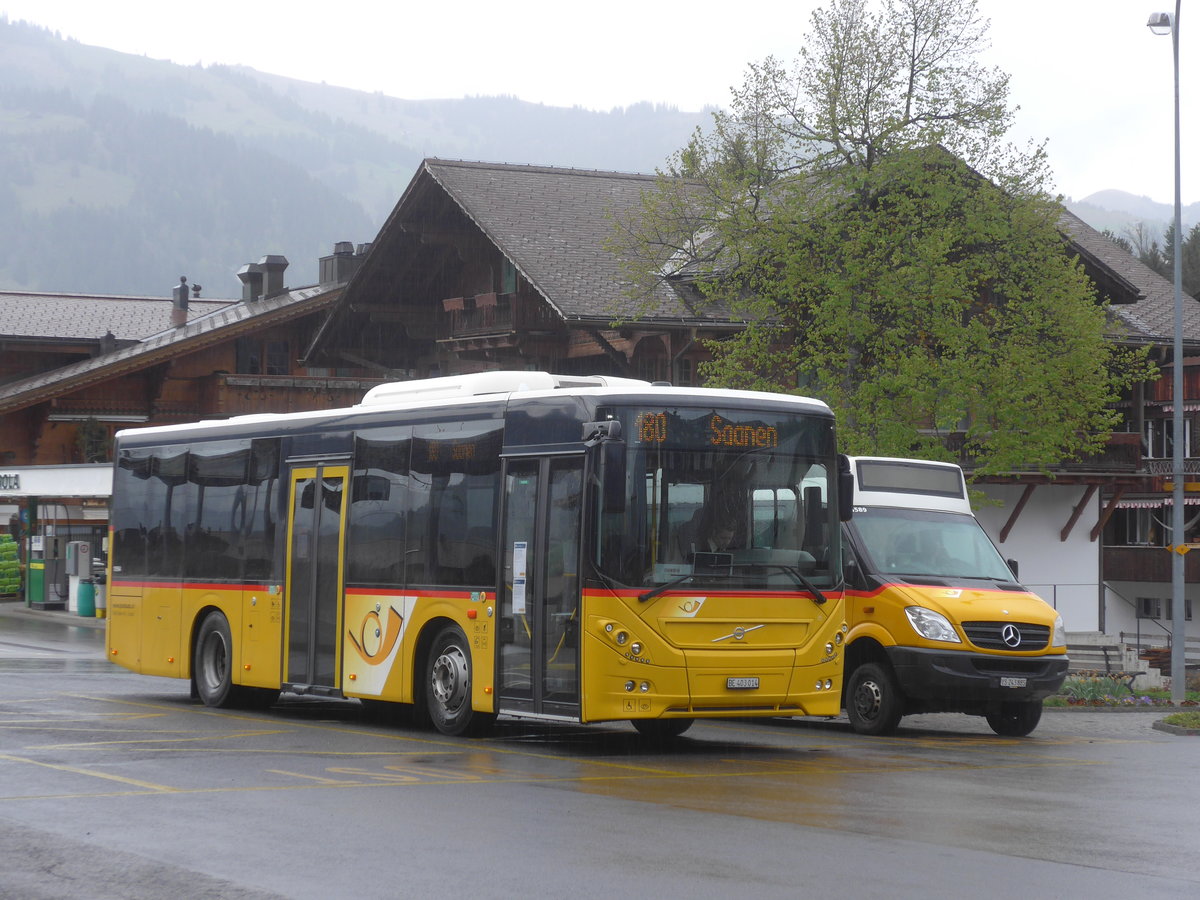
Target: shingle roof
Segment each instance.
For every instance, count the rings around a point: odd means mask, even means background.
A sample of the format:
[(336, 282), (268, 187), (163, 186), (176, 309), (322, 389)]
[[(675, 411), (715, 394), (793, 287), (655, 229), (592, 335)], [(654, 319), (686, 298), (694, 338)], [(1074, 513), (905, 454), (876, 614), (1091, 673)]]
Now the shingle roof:
[[(1060, 230), (1086, 254), (1135, 287), (1142, 296), (1133, 304), (1111, 304), (1110, 313), (1119, 328), (1117, 337), (1146, 343), (1167, 344), (1172, 343), (1174, 331), (1174, 287), (1172, 281), (1158, 274), (1113, 241), (1064, 208), (1059, 218)], [(1185, 293), (1183, 299), (1183, 330), (1185, 343), (1200, 345), (1200, 302)]]
[(589, 319), (609, 321), (626, 315), (651, 320), (696, 321), (699, 317), (665, 285), (645, 304), (634, 303), (626, 294), (626, 280), (616, 256), (605, 247), (614, 235), (614, 218), (634, 211), (641, 207), (643, 194), (652, 187), (656, 176), (602, 171), (427, 159), (422, 166), (552, 305), (568, 320)]
[[(172, 304), (169, 294), (162, 297), (145, 297), (0, 291), (0, 336), (15, 339), (98, 340), (110, 331), (117, 340), (136, 340), (162, 330), (170, 324)], [(196, 319), (236, 302), (228, 299), (195, 298), (189, 300), (188, 319)]]
[[(164, 328), (161, 320), (154, 332), (144, 334), (138, 342), (108, 353), (0, 386), (0, 413), (9, 412), (90, 384), (109, 379), (144, 367), (162, 359), (230, 339), (240, 333), (310, 312), (328, 305), (340, 294), (341, 286), (331, 290), (327, 285), (285, 291), (272, 297), (244, 303), (227, 301), (215, 310), (198, 314), (185, 325), (177, 328)], [(165, 311), (169, 315), (169, 304), (163, 304)]]

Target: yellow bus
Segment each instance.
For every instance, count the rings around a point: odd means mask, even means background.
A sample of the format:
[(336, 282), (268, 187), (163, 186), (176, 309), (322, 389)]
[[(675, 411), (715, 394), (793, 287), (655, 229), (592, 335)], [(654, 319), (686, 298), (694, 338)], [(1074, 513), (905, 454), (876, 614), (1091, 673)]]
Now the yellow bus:
[(839, 475), (832, 414), (820, 401), (783, 395), (663, 386), (627, 379), (528, 372), (492, 372), (376, 386), (353, 408), (125, 430), (117, 434), (111, 519), (107, 650), (111, 661), (140, 673), (191, 679), (194, 695), (210, 707), (270, 705), (284, 692), (405, 705), (445, 734), (479, 733), (498, 715), (577, 723), (629, 720), (645, 735), (680, 735), (697, 717), (836, 715), (840, 709), (844, 616), (839, 533)]
[(853, 481), (852, 519), (845, 523), (847, 602), (850, 628), (846, 652), (845, 706), (851, 724), (860, 734), (892, 733), (904, 715), (923, 712), (958, 712), (983, 716), (999, 735), (1025, 736), (1040, 722), (1043, 699), (1056, 691), (1065, 679), (1067, 664), (1064, 623), (1057, 611), (1018, 583), (1014, 563), (1005, 561), (972, 513), (962, 469), (952, 464), (905, 459), (849, 457)]

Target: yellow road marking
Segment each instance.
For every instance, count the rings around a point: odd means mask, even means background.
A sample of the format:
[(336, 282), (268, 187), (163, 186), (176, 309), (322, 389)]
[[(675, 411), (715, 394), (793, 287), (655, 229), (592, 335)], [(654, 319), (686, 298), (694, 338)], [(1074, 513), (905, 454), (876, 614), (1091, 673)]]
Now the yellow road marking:
[[(42, 761), (4, 754), (0, 754), (0, 760), (22, 763), (33, 765), (69, 773), (110, 780), (156, 792), (176, 793), (175, 788), (102, 772), (65, 765), (49, 763)], [(5, 798), (9, 799), (20, 799), (18, 798)]]

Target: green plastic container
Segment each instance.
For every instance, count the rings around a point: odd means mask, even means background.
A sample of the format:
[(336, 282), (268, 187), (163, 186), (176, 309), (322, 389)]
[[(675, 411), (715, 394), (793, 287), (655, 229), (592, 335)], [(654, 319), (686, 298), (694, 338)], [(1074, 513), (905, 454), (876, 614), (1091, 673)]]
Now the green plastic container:
[(83, 580), (78, 584), (77, 607), (77, 614), (82, 617), (95, 617), (96, 613), (95, 604), (95, 584), (90, 580)]
[(39, 605), (45, 601), (45, 560), (31, 560), (28, 565), (28, 582), (25, 597), (25, 606), (30, 606), (36, 601)]

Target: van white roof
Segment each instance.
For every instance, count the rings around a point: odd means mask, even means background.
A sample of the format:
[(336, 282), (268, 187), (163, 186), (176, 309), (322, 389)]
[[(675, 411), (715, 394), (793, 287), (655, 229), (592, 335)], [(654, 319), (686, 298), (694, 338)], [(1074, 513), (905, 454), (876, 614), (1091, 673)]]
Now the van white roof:
[(956, 464), (913, 459), (882, 457), (848, 457), (854, 477), (854, 506), (883, 507), (935, 510), (958, 513), (972, 514), (962, 469)]

